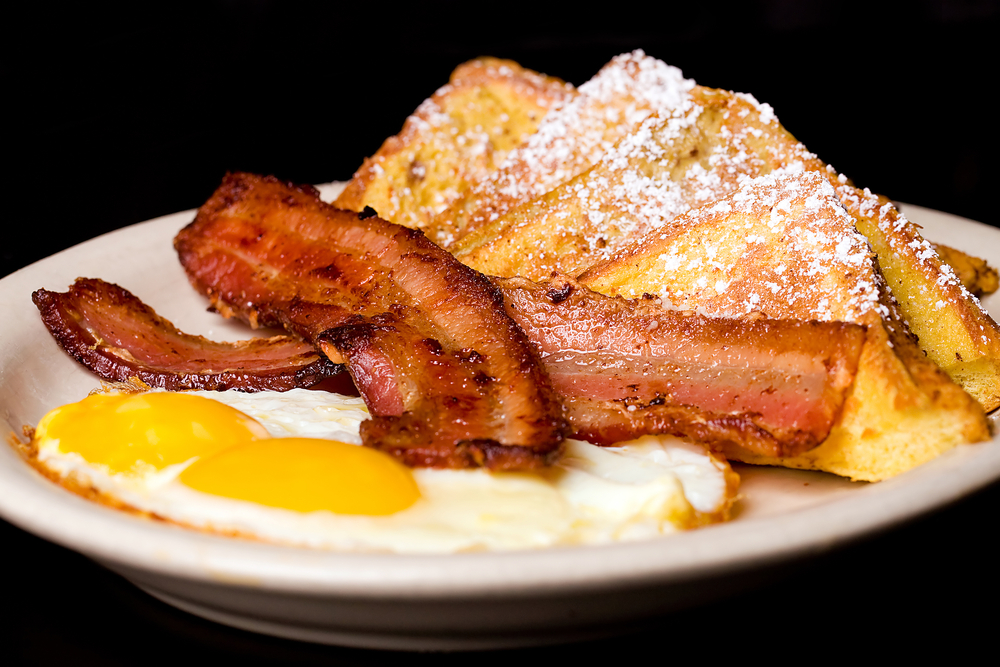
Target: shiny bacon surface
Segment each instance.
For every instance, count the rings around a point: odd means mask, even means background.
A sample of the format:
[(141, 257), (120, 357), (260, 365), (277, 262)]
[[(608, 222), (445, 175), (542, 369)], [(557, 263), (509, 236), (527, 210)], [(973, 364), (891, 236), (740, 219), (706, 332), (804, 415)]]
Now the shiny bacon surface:
[(508, 310), (536, 346), (556, 390), (563, 396), (575, 436), (605, 445), (647, 434), (668, 433), (690, 437), (710, 446), (730, 443), (759, 454), (788, 457), (822, 443), (839, 414), (857, 368), (866, 333), (864, 327), (847, 323), (757, 319), (723, 320), (663, 308), (652, 300), (633, 301), (603, 296), (566, 277), (556, 277), (538, 284), (522, 278), (492, 279), (503, 290)]
[(333, 361), (345, 363), (374, 417), (361, 425), (364, 444), (386, 451), (412, 466), (518, 469), (544, 465), (557, 453), (567, 431), (564, 410), (526, 337), (506, 313), (500, 293), (485, 277), (463, 265), (415, 231), (380, 220), (369, 210), (359, 213), (338, 210), (320, 201), (314, 189), (249, 174), (231, 174), (198, 213), (194, 222), (179, 233), (174, 245), (193, 285), (225, 315), (236, 316), (254, 325), (280, 325), (321, 349)]
[(184, 334), (125, 289), (97, 279), (80, 278), (64, 293), (39, 289), (31, 295), (44, 323), (57, 341), (71, 356), (104, 379), (123, 382), (135, 376), (151, 386), (169, 389), (237, 389), (245, 391), (274, 390), (281, 391), (313, 385), (339, 372), (341, 368), (322, 357), (310, 344), (285, 336), (228, 343), (214, 342), (199, 336)]

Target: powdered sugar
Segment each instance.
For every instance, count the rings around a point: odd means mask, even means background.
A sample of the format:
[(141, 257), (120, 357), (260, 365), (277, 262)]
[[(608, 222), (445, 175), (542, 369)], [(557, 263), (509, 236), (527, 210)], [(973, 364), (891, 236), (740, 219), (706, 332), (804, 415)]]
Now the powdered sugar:
[(472, 189), (462, 202), (439, 223), (465, 232), (495, 219), (518, 204), (534, 198), (565, 182), (596, 162), (624, 136), (655, 114), (667, 113), (683, 104), (694, 84), (677, 69), (647, 56), (641, 50), (615, 57), (590, 81), (581, 86), (574, 98), (553, 108), (526, 143), (509, 154), (498, 170)]
[(765, 175), (746, 179), (728, 197), (693, 210), (668, 222), (660, 231), (615, 257), (605, 275), (599, 267), (584, 276), (584, 282), (600, 289), (604, 275), (612, 276), (624, 265), (644, 266), (642, 275), (629, 277), (630, 292), (652, 292), (674, 307), (700, 311), (716, 316), (739, 317), (758, 311), (775, 318), (862, 321), (871, 313), (881, 311), (872, 258), (867, 242), (854, 228), (853, 221), (824, 177), (809, 171), (780, 169)]

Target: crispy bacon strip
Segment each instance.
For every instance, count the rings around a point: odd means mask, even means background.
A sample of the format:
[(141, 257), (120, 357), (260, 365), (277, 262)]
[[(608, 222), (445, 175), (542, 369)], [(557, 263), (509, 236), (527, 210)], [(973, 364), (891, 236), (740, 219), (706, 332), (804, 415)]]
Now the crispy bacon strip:
[(841, 409), (856, 371), (865, 335), (864, 327), (848, 323), (755, 319), (735, 320), (711, 319), (692, 313), (667, 310), (649, 300), (632, 301), (602, 296), (561, 275), (539, 284), (522, 278), (492, 279), (503, 290), (508, 311), (536, 346), (556, 390), (563, 396), (575, 436), (605, 445), (649, 434), (669, 433), (691, 437), (710, 446), (730, 443), (760, 454), (791, 457), (823, 442)]
[(136, 376), (148, 385), (172, 390), (195, 389), (258, 391), (267, 389), (281, 391), (313, 385), (339, 372), (341, 368), (321, 356), (307, 343), (285, 336), (228, 343), (214, 342), (199, 336), (184, 334), (124, 288), (96, 279), (79, 278), (64, 294), (41, 289), (33, 293), (32, 298), (51, 334), (68, 353), (100, 377), (114, 381), (124, 381)]
[(362, 423), (362, 441), (416, 466), (516, 469), (545, 465), (556, 454), (568, 428), (562, 406), (526, 337), (504, 310), (502, 295), (485, 277), (463, 265), (417, 232), (378, 219), (372, 210), (356, 213), (338, 210), (321, 202), (315, 189), (248, 174), (231, 174), (198, 213), (194, 222), (179, 233), (174, 245), (194, 287), (209, 296), (221, 313), (239, 317), (252, 324), (278, 324), (319, 347), (333, 361), (344, 361), (375, 419)]

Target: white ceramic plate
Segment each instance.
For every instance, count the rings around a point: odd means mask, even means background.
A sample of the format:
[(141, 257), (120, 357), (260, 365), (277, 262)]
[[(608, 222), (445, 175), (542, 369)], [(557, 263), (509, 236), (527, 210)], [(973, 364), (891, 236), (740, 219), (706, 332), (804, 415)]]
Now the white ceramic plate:
[[(742, 574), (820, 552), (948, 503), (1000, 477), (1000, 436), (990, 442), (959, 448), (911, 472), (878, 484), (858, 484), (824, 474), (780, 469), (741, 467), (742, 499), (734, 522), (652, 541), (607, 546), (507, 553), (436, 556), (360, 555), (303, 550), (222, 538), (143, 520), (83, 500), (40, 477), (8, 447), (0, 447), (0, 515), (31, 532), (92, 557), (159, 598), (195, 614), (246, 629), (300, 639), (366, 647), (428, 649), (488, 648), (536, 644), (609, 634), (636, 621), (732, 592)], [(116, 231), (50, 257), (0, 280), (0, 428), (5, 433), (36, 422), (50, 407), (77, 400), (98, 384), (95, 378), (61, 351), (40, 322), (29, 295), (39, 287), (63, 291), (77, 276), (100, 277), (128, 288), (185, 331), (228, 341), (251, 335), (242, 326), (206, 312), (206, 303), (190, 289), (172, 251), (171, 238), (194, 214), (183, 212)], [(906, 214), (923, 225), (927, 236), (1000, 263), (1000, 230), (935, 211), (907, 205)], [(994, 315), (1000, 311), (1000, 295), (984, 302)]]

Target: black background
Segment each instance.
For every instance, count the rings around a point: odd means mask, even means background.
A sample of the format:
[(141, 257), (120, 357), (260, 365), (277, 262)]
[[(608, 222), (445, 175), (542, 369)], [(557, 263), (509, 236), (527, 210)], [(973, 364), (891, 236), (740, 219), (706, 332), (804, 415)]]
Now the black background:
[[(401, 5), (217, 0), (190, 5), (172, 3), (70, 8), (47, 4), (6, 12), (2, 29), (4, 207), (0, 255), (0, 276), (103, 232), (201, 204), (228, 170), (250, 170), (308, 183), (346, 179), (461, 62), (479, 55), (499, 55), (580, 85), (616, 54), (640, 47), (706, 85), (748, 92), (773, 106), (785, 126), (822, 158), (864, 186), (891, 197), (1000, 226), (993, 203), (998, 173), (995, 91), (1000, 3), (924, 1), (891, 5), (844, 1), (719, 3), (605, 2), (586, 9), (582, 4), (429, 2)], [(525, 657), (604, 660), (651, 650), (662, 661), (695, 646), (704, 659), (797, 658), (921, 654), (936, 648), (952, 652), (986, 644), (996, 633), (998, 585), (994, 540), (1000, 488), (996, 485), (930, 517), (790, 568), (785, 578), (727, 600), (657, 620), (653, 628), (626, 638), (524, 652), (463, 656), (401, 655), (314, 646), (255, 636), (202, 621), (156, 602), (84, 558), (0, 523), (3, 564), (0, 661), (33, 664), (165, 664), (190, 657), (233, 658), (249, 664), (280, 663), (498, 662)]]

